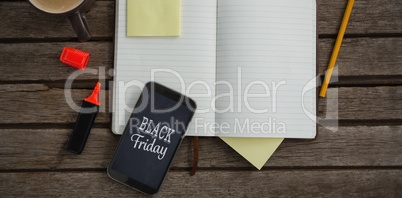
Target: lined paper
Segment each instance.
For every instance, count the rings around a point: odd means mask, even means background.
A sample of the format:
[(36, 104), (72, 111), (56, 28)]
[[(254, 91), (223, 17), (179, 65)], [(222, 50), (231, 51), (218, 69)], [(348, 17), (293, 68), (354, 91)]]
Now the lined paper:
[[(126, 0), (118, 0), (117, 5), (115, 55), (115, 82), (113, 92), (113, 112), (112, 131), (118, 134), (122, 133), (133, 108), (145, 83), (152, 80), (193, 98), (197, 104), (197, 111), (186, 135), (193, 136), (261, 137), (302, 138), (314, 138), (316, 133), (315, 113), (316, 109), (316, 94), (315, 89), (302, 93), (306, 88), (315, 86), (316, 65), (316, 0), (252, 0), (248, 1), (236, 0), (181, 0), (181, 37), (126, 37)], [(314, 115), (311, 119), (306, 112)]]
[[(316, 3), (311, 0), (286, 0), (278, 1), (256, 0), (247, 1), (237, 0), (219, 0), (218, 5), (217, 68), (217, 80), (231, 83), (232, 88), (225, 85), (220, 85), (216, 87), (217, 96), (233, 91), (234, 98), (224, 97), (216, 101), (216, 109), (226, 109), (230, 107), (229, 112), (216, 114), (216, 122), (221, 123), (228, 123), (229, 129), (218, 129), (216, 135), (221, 136), (254, 137), (276, 137), (309, 138), (315, 137), (316, 129), (315, 119), (310, 119), (304, 111), (312, 112), (315, 116), (316, 96), (315, 89), (304, 94), (304, 110), (302, 106), (302, 90), (316, 76), (316, 53), (315, 40), (316, 34), (315, 23)], [(247, 93), (259, 94), (244, 98)]]
[(215, 88), (214, 84), (216, 77), (216, 21), (217, 5), (216, 0), (183, 0), (181, 4), (181, 37), (126, 37), (126, 0), (118, 0), (118, 14), (116, 24), (117, 26), (115, 46), (115, 72), (114, 100), (113, 105), (114, 109), (112, 127), (114, 133), (121, 134), (144, 85), (151, 80), (162, 84), (194, 99), (197, 104), (197, 111), (190, 126), (186, 135), (211, 136), (210, 130), (194, 130), (194, 120), (201, 122), (214, 122), (215, 116), (213, 110), (214, 104), (211, 104), (211, 99), (215, 94)]

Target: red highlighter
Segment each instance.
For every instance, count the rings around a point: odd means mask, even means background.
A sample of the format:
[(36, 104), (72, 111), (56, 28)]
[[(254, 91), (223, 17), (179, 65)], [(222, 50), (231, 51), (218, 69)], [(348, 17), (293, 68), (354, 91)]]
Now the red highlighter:
[(73, 153), (79, 154), (83, 151), (92, 126), (94, 122), (96, 116), (99, 110), (100, 103), (99, 102), (99, 97), (98, 97), (100, 89), (101, 84), (98, 82), (91, 95), (83, 101), (80, 112), (79, 114), (72, 133), (70, 137), (67, 150)]

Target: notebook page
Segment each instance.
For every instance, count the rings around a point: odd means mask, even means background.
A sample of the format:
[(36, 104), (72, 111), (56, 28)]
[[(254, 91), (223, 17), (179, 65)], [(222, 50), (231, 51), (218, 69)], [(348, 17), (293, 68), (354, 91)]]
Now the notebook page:
[(187, 135), (207, 136), (212, 135), (200, 128), (195, 132), (194, 120), (201, 122), (213, 122), (215, 115), (211, 107), (211, 99), (215, 94), (215, 90), (213, 84), (216, 78), (216, 14), (217, 4), (216, 0), (206, 0), (202, 1), (194, 0), (181, 0), (181, 35), (178, 37), (126, 37), (126, 0), (119, 0), (118, 5), (115, 50), (115, 67), (113, 103), (114, 111), (113, 115), (112, 128), (113, 132), (118, 134), (122, 133), (134, 106), (139, 97), (142, 88), (147, 82), (152, 80), (186, 95), (194, 99), (197, 104), (197, 111), (190, 126), (187, 131)]
[(252, 0), (248, 1), (238, 0), (219, 0), (218, 6), (217, 67), (217, 84), (216, 120), (221, 128), (216, 130), (218, 136), (249, 137), (311, 138), (315, 137), (316, 129), (315, 116), (310, 119), (305, 110), (315, 115), (316, 97), (315, 89), (304, 93), (304, 109), (302, 105), (303, 91), (316, 74), (316, 31), (315, 27), (316, 21), (316, 2), (312, 0)]

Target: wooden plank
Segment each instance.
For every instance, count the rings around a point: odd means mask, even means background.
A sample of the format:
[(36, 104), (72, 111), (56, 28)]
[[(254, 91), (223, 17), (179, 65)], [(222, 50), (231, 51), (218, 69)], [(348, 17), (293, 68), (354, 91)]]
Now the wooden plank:
[[(312, 170), (281, 170), (277, 171), (199, 171), (193, 178), (186, 172), (170, 171), (160, 191), (156, 197), (227, 197), (259, 197), (263, 196), (282, 197), (399, 197), (402, 193), (402, 170), (322, 170), (318, 171)], [(112, 180), (103, 172), (42, 172), (0, 173), (1, 183), (0, 189), (3, 196), (44, 197), (57, 197), (61, 196), (70, 197), (92, 196), (97, 197), (120, 197), (145, 196)]]
[[(402, 67), (399, 66), (402, 64), (402, 46), (402, 38), (398, 37), (394, 38), (347, 38), (343, 39), (342, 45), (335, 65), (339, 72), (334, 71), (333, 75), (344, 76), (364, 76), (365, 78), (369, 78), (369, 76), (384, 75), (402, 75)], [(319, 39), (319, 48), (317, 51), (319, 70), (319, 75), (324, 75), (334, 46), (335, 39)]]
[[(21, 86), (15, 87), (15, 85), (6, 84), (4, 85), (0, 85), (0, 101), (4, 103), (0, 107), (1, 114), (0, 119), (1, 119), (0, 123), (6, 124), (35, 123), (64, 124), (67, 123), (75, 123), (79, 111), (83, 100), (91, 94), (93, 90), (77, 89), (59, 89), (55, 88), (46, 90), (42, 84), (31, 85), (31, 90), (28, 91), (15, 89), (11, 91), (1, 91), (4, 90), (9, 90), (13, 88), (18, 88), (26, 89)], [(99, 99), (101, 104), (95, 123), (110, 123), (109, 98), (109, 91), (101, 90), (99, 95)]]
[[(40, 90), (31, 90), (28, 92), (19, 90), (9, 91), (3, 91), (0, 95), (0, 109), (2, 112), (0, 115), (0, 124), (41, 123), (74, 123), (78, 113), (68, 105), (70, 104), (78, 110), (81, 104), (83, 99), (89, 96), (92, 90), (74, 89), (71, 90), (54, 88), (43, 90), (43, 86), (38, 86)], [(326, 98), (319, 98), (319, 119), (325, 119), (358, 120), (375, 120), (402, 119), (402, 86), (395, 86), (393, 87), (352, 87), (332, 88), (328, 89)], [(100, 112), (95, 122), (98, 123), (110, 123), (111, 120), (110, 115), (109, 102), (111, 102), (111, 95), (109, 90), (100, 92), (100, 99), (101, 103)], [(9, 86), (15, 87), (14, 85), (4, 84), (0, 86), (0, 90), (10, 90)], [(65, 91), (71, 91), (72, 99), (66, 99), (71, 93), (65, 94)]]
[(401, 119), (402, 113), (402, 103), (400, 102), (402, 99), (402, 86), (396, 86), (394, 87), (353, 87), (347, 88), (345, 87), (329, 89), (327, 91), (326, 98), (319, 98), (319, 117), (322, 119), (359, 120), (370, 120), (393, 119)]
[[(17, 2), (7, 1), (0, 2), (0, 18), (8, 18), (0, 24), (0, 38), (76, 38), (68, 21), (65, 17), (51, 17), (51, 21), (48, 15), (41, 13), (33, 8), (26, 2), (21, 1)], [(402, 33), (402, 22), (401, 1), (397, 0), (378, 1), (360, 0), (362, 1), (356, 1), (351, 15), (346, 34), (369, 34), (398, 33)], [(97, 1), (93, 9), (89, 12), (87, 16), (91, 33), (93, 37), (112, 37), (114, 34), (114, 22), (115, 2), (111, 1)], [(346, 1), (342, 0), (318, 0), (319, 14), (318, 18), (319, 22), (319, 27), (318, 29), (320, 34), (336, 34), (346, 6)]]
[[(285, 139), (273, 155), (265, 165), (265, 167), (312, 167), (363, 166), (401, 166), (402, 162), (402, 155), (400, 158), (398, 153), (402, 153), (401, 141), (402, 133), (402, 126), (340, 126), (339, 128), (331, 127), (324, 127), (320, 126), (318, 135), (315, 140)], [(247, 167), (251, 165), (233, 150), (227, 149), (227, 145), (214, 143), (210, 140), (204, 140), (205, 144), (200, 146), (200, 157), (199, 166), (217, 167), (219, 166), (228, 167)], [(214, 152), (215, 149), (220, 152)]]
[[(363, 126), (349, 126), (347, 127), (331, 128), (327, 129), (323, 127), (319, 127), (319, 134), (316, 140), (298, 140), (286, 139), (274, 154), (265, 166), (270, 167), (333, 167), (346, 166), (350, 167), (397, 166), (402, 166), (402, 126), (377, 126), (373, 127)], [(72, 154), (65, 149), (72, 129), (0, 129), (0, 157), (0, 170), (49, 169), (54, 170), (63, 169), (98, 169), (106, 168), (112, 156), (120, 136), (113, 135), (110, 129), (103, 129), (95, 128), (91, 132), (85, 148), (81, 155)], [(206, 168), (223, 167), (230, 168), (255, 168), (222, 141), (218, 138), (208, 138), (204, 137), (199, 140), (199, 168)], [(192, 137), (187, 137), (183, 142), (172, 165), (173, 168), (188, 168), (192, 166)]]
[[(0, 60), (2, 60), (2, 65), (0, 68), (0, 74), (1, 72), (0, 81), (18, 81), (31, 80), (29, 81), (42, 80), (50, 81), (59, 80), (67, 80), (73, 73), (78, 75), (75, 79), (79, 80), (100, 79), (110, 79), (109, 72), (113, 65), (113, 42), (86, 42), (82, 43), (70, 42), (57, 42), (55, 43), (18, 43), (0, 44)], [(82, 71), (61, 62), (59, 59), (63, 49), (66, 46), (75, 48), (81, 50), (90, 54), (90, 56), (86, 69)], [(106, 73), (103, 76), (101, 72)]]
[[(0, 23), (0, 38), (23, 38), (27, 39), (38, 38), (62, 38), (64, 39), (77, 38), (67, 18), (62, 16), (54, 16), (43, 13), (37, 10), (25, 1), (7, 1), (5, 2), (0, 2), (0, 18), (8, 19)], [(90, 31), (92, 37), (112, 37), (114, 34), (114, 22), (115, 2), (111, 1), (96, 1), (94, 6), (86, 16), (87, 18)]]
[(110, 130), (104, 129), (92, 129), (85, 148), (81, 155), (73, 154), (66, 150), (68, 141), (73, 129), (19, 129), (15, 130), (11, 129), (5, 130), (5, 129), (0, 132), (1, 139), (0, 142), (5, 145), (0, 148), (0, 155), (2, 160), (0, 160), (0, 167), (8, 170), (17, 169), (59, 169), (68, 168), (72, 169), (79, 168), (106, 168), (111, 158), (120, 136), (115, 136)]
[[(402, 2), (399, 0), (375, 1), (365, 0), (358, 0), (360, 1), (355, 1), (345, 34), (369, 34), (392, 33), (402, 33), (402, 11), (401, 13)], [(319, 34), (337, 34), (339, 29), (340, 24), (343, 17), (347, 2), (344, 0), (317, 0), (319, 11), (318, 21), (319, 19)]]
[[(10, 81), (39, 80), (43, 81), (66, 80), (74, 71), (82, 73), (76, 79), (80, 80), (99, 79), (112, 79), (109, 73), (113, 67), (113, 42), (87, 42), (83, 43), (67, 42), (56, 42), (54, 43), (8, 43), (0, 44), (0, 59), (2, 62), (0, 81)], [(402, 57), (399, 55), (402, 54), (402, 38), (398, 37), (392, 38), (348, 38), (344, 39), (340, 53), (337, 60), (338, 76), (342, 77), (349, 76), (360, 76), (365, 79), (370, 79), (370, 76), (402, 76)], [(87, 66), (87, 70), (81, 71), (60, 62), (59, 58), (64, 46), (70, 46), (81, 50), (90, 53), (90, 58)], [(320, 76), (325, 73), (330, 56), (333, 47), (334, 39), (319, 39), (318, 60)], [(98, 69), (107, 75), (91, 74), (89, 69)], [(383, 78), (384, 81), (390, 81), (390, 78)]]

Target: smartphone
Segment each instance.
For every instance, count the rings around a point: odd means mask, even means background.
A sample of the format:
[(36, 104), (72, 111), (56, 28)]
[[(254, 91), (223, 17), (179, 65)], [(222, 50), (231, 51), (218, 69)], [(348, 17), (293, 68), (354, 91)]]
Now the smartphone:
[(121, 137), (112, 159), (107, 169), (108, 176), (113, 179), (132, 188), (149, 195), (153, 195), (158, 192), (174, 158), (176, 152), (184, 137), (187, 128), (191, 120), (196, 109), (196, 104), (192, 99), (159, 84), (154, 82), (149, 82), (145, 86)]

